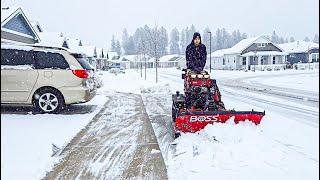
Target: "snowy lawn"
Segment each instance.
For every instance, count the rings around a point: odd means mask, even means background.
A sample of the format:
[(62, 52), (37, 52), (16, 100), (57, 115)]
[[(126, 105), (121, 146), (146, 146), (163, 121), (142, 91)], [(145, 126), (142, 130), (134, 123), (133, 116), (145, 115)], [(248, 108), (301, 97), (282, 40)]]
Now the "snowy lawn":
[(40, 179), (45, 175), (45, 171), (50, 170), (54, 163), (59, 159), (55, 157), (51, 157), (52, 153), (52, 142), (59, 147), (65, 146), (81, 129), (85, 127), (88, 123), (99, 111), (107, 100), (107, 99), (99, 89), (97, 96), (89, 102), (80, 105), (82, 106), (87, 105), (94, 105), (96, 106), (93, 112), (86, 114), (59, 114), (61, 115), (39, 114), (36, 115), (30, 114), (23, 115), (19, 114), (1, 114), (1, 178), (6, 179), (18, 180), (19, 179)]

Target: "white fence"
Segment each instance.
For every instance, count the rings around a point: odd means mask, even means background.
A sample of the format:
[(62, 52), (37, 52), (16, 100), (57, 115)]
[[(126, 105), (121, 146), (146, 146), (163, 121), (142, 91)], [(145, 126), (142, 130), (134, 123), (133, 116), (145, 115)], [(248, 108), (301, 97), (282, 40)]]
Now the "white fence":
[(253, 72), (253, 70), (268, 71), (281, 70), (285, 70), (286, 68), (286, 64), (273, 64), (269, 65), (250, 65), (250, 68)]
[(293, 68), (298, 70), (313, 69), (319, 69), (319, 62), (316, 62), (312, 63), (298, 63), (293, 65)]
[[(271, 65), (250, 65), (251, 72), (252, 71), (258, 70), (261, 71), (271, 71), (280, 70), (284, 70), (290, 68), (285, 64), (273, 64)], [(293, 65), (291, 69), (301, 70), (314, 69), (319, 69), (319, 62), (314, 62), (316, 63), (298, 63)]]

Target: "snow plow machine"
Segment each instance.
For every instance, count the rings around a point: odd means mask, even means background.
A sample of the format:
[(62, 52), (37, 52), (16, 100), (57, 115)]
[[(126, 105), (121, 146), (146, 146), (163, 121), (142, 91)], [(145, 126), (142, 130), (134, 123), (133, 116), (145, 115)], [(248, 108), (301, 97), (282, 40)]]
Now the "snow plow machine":
[(241, 111), (229, 110), (225, 109), (224, 103), (221, 100), (221, 95), (215, 79), (210, 79), (210, 75), (205, 71), (200, 72), (202, 73), (197, 74), (187, 69), (183, 69), (182, 78), (184, 81), (184, 94), (182, 94), (178, 91), (172, 95), (172, 117), (174, 124), (174, 134), (175, 138), (179, 137), (181, 132), (189, 132), (193, 133), (198, 131), (204, 128), (208, 124), (212, 124), (217, 122), (224, 123), (228, 120), (233, 117), (235, 123), (242, 121), (248, 120), (258, 125), (265, 114), (265, 112), (260, 112), (252, 110), (250, 111)]

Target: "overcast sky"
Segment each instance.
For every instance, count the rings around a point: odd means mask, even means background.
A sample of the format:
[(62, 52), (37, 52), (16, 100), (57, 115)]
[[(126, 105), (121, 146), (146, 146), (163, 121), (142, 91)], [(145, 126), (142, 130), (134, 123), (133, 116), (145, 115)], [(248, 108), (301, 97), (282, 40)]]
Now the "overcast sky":
[(134, 33), (135, 29), (146, 24), (151, 27), (157, 24), (166, 28), (169, 32), (172, 28), (176, 27), (180, 30), (185, 27), (194, 24), (197, 30), (201, 33), (207, 25), (213, 32), (219, 27), (225, 27), (230, 33), (237, 28), (242, 32), (246, 32), (249, 36), (264, 35), (270, 34), (274, 30), (281, 36), (288, 37), (292, 36), (298, 39), (303, 39), (307, 36), (312, 39), (319, 30), (319, 0), (215, 0), (2, 0), (2, 5), (9, 5), (13, 4), (21, 7), (30, 20), (37, 20), (42, 26), (45, 31), (61, 31), (67, 36), (81, 38), (84, 45), (95, 45), (99, 47), (110, 47), (110, 41), (113, 33), (121, 40), (122, 29), (126, 27), (129, 33)]

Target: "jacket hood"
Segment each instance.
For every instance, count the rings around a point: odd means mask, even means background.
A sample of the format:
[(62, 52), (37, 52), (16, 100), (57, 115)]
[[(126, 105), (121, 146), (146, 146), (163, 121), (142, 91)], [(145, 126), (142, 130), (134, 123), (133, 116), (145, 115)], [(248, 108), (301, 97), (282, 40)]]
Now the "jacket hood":
[(200, 39), (200, 44), (202, 44), (201, 36), (200, 33), (196, 32), (193, 34), (193, 38), (191, 44), (195, 44), (193, 42), (196, 37), (198, 36)]

